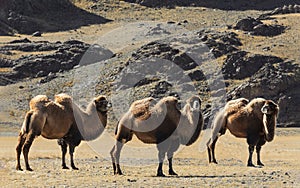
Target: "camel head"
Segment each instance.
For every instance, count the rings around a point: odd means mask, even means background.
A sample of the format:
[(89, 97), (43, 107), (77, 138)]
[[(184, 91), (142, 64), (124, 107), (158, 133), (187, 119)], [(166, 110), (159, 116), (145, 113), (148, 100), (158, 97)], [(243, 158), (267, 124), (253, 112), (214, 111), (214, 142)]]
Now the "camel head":
[(264, 104), (261, 109), (261, 111), (263, 114), (263, 126), (264, 124), (263, 130), (265, 135), (266, 141), (270, 142), (271, 141), (273, 140), (275, 132), (276, 121), (277, 115), (278, 117), (279, 108), (277, 104), (270, 100), (265, 100)]
[(96, 109), (98, 112), (105, 113), (107, 112), (109, 107), (110, 107), (110, 105), (106, 97), (102, 95), (99, 96), (94, 99), (94, 100), (96, 107)]
[(200, 97), (196, 96), (193, 96), (187, 100), (187, 104), (189, 107), (191, 112), (199, 112), (201, 109), (201, 101)]
[(182, 115), (179, 126), (178, 130), (180, 135), (181, 135), (181, 144), (188, 146), (195, 142), (199, 136), (202, 129), (203, 123), (203, 116), (201, 110), (201, 101), (200, 97), (196, 96), (193, 96), (187, 100), (186, 104), (182, 110)]

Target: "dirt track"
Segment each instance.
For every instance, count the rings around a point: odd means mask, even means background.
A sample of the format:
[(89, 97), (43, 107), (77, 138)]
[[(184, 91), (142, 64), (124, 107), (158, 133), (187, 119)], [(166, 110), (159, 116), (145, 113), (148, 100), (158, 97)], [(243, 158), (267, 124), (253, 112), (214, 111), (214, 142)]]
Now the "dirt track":
[[(267, 166), (260, 168), (246, 167), (246, 161), (248, 156), (246, 140), (236, 138), (228, 133), (217, 142), (216, 155), (219, 165), (209, 165), (207, 162), (207, 153), (199, 151), (199, 145), (201, 138), (195, 144), (180, 151), (174, 158), (174, 169), (180, 175), (176, 177), (168, 176), (164, 178), (155, 177), (157, 166), (154, 159), (152, 165), (133, 165), (121, 166), (125, 175), (121, 176), (113, 176), (110, 160), (102, 158), (101, 154), (97, 153), (84, 141), (75, 152), (75, 162), (80, 169), (78, 171), (70, 170), (62, 170), (61, 165), (60, 150), (55, 140), (47, 140), (39, 137), (34, 143), (30, 155), (30, 163), (34, 171), (32, 172), (25, 171), (21, 172), (15, 170), (15, 155), (16, 137), (12, 136), (9, 137), (5, 136), (0, 137), (0, 145), (1, 149), (0, 158), (0, 177), (1, 175), (0, 187), (111, 187), (208, 187), (253, 187), (257, 186), (262, 187), (300, 187), (300, 163), (299, 159), (300, 153), (300, 129), (277, 129), (277, 135), (274, 141), (265, 145), (262, 150), (262, 161)], [(145, 147), (145, 145), (136, 140), (131, 142), (131, 146)], [(149, 155), (141, 149), (137, 156), (140, 159)], [(105, 148), (104, 145), (109, 145), (112, 140), (108, 140), (102, 147), (98, 142), (98, 147)], [(167, 165), (164, 165), (164, 172), (167, 173)], [(24, 168), (24, 162), (22, 157), (21, 163)], [(122, 152), (124, 160), (126, 151)], [(253, 161), (256, 162), (256, 156), (254, 155)]]

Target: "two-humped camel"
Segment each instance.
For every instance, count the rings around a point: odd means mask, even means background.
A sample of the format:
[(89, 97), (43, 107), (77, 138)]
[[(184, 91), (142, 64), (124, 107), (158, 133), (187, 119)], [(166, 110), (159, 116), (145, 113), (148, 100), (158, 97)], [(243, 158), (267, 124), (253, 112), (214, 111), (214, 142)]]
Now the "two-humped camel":
[(16, 148), (17, 156), (17, 161), (16, 170), (22, 170), (20, 163), (20, 157), (22, 150), (25, 160), (26, 170), (32, 171), (28, 162), (28, 153), (33, 141), (36, 137), (41, 135), (45, 138), (50, 139), (60, 139), (59, 143), (61, 144), (62, 150), (62, 164), (63, 168), (67, 168), (65, 161), (65, 156), (68, 144), (71, 161), (71, 167), (74, 169), (79, 169), (74, 165), (73, 156), (74, 150), (81, 140), (92, 140), (99, 136), (103, 131), (106, 125), (107, 119), (107, 110), (108, 102), (105, 96), (101, 95), (93, 99), (89, 104), (85, 110), (83, 110), (74, 103), (69, 95), (65, 94), (60, 94), (55, 96), (55, 101), (50, 100), (46, 95), (39, 95), (31, 99), (30, 104), (30, 109), (26, 114), (21, 130), (18, 137), (18, 144)]
[(260, 155), (261, 148), (266, 142), (271, 142), (274, 137), (276, 124), (276, 120), (278, 115), (279, 109), (278, 105), (272, 101), (261, 98), (256, 98), (248, 102), (248, 100), (244, 98), (233, 100), (228, 102), (223, 109), (220, 110), (216, 115), (213, 121), (212, 128), (212, 134), (207, 146), (209, 161), (211, 163), (217, 163), (214, 152), (216, 143), (219, 136), (224, 135), (227, 128), (235, 137), (241, 138), (246, 138), (249, 146), (249, 156), (247, 166), (254, 166), (252, 162), (252, 155), (256, 146), (257, 158), (257, 165), (263, 166), (263, 163), (261, 162)]
[(159, 163), (157, 171), (157, 176), (165, 176), (162, 169), (164, 159), (166, 154), (169, 162), (169, 175), (177, 175), (172, 166), (173, 153), (178, 149), (181, 144), (188, 146), (195, 142), (199, 136), (203, 125), (203, 116), (201, 112), (201, 101), (198, 96), (194, 96), (188, 99), (184, 108), (180, 111), (177, 98), (169, 96), (170, 97), (165, 97), (156, 103), (155, 99), (151, 97), (136, 101), (132, 104), (129, 110), (120, 120), (117, 126), (115, 134), (116, 134), (116, 142), (111, 151), (111, 155), (114, 174), (122, 174), (122, 173), (119, 163), (121, 149), (125, 143), (131, 140), (133, 135), (136, 135), (138, 139), (147, 144), (156, 144), (158, 151), (158, 161)]

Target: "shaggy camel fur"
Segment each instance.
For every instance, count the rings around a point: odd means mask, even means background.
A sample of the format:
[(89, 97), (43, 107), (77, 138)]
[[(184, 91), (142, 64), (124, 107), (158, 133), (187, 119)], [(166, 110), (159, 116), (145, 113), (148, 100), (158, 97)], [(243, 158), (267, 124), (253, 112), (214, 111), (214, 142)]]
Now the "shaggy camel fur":
[(79, 169), (74, 165), (73, 156), (74, 150), (81, 140), (90, 140), (95, 138), (101, 134), (106, 125), (107, 115), (107, 105), (108, 103), (105, 96), (99, 96), (91, 101), (86, 110), (82, 110), (73, 102), (71, 97), (66, 94), (60, 94), (55, 96), (55, 101), (51, 101), (46, 95), (39, 95), (31, 99), (30, 104), (30, 109), (26, 114), (21, 130), (18, 137), (18, 144), (16, 148), (17, 156), (17, 161), (16, 170), (22, 170), (20, 163), (20, 157), (22, 150), (25, 160), (26, 170), (32, 171), (28, 162), (28, 154), (33, 141), (36, 137), (41, 135), (45, 138), (50, 139), (59, 139), (62, 144), (62, 164), (63, 168), (67, 168), (65, 162), (65, 156), (68, 144), (71, 161), (71, 165), (73, 169)]
[(114, 173), (115, 174), (122, 174), (122, 172), (119, 164), (120, 154), (122, 148), (124, 144), (132, 139), (133, 134), (137, 136), (138, 139), (147, 144), (156, 144), (158, 151), (158, 159), (159, 163), (157, 171), (157, 176), (164, 176), (162, 168), (166, 153), (169, 161), (169, 175), (177, 175), (173, 169), (172, 162), (174, 152), (179, 148), (180, 144), (186, 145), (190, 145), (196, 141), (200, 134), (203, 124), (203, 118), (200, 107), (201, 107), (201, 101), (198, 96), (194, 96), (187, 100), (187, 103), (181, 111), (178, 108), (178, 100), (174, 97), (169, 96), (162, 99), (156, 103), (154, 98), (151, 97), (136, 101), (132, 104), (128, 112), (120, 120), (116, 129), (116, 142), (111, 151), (111, 155)]
[(256, 98), (249, 102), (244, 98), (239, 99), (233, 100), (228, 102), (223, 109), (219, 111), (213, 121), (212, 130), (213, 128), (212, 135), (207, 145), (208, 155), (210, 163), (217, 163), (214, 152), (216, 143), (219, 136), (225, 134), (227, 128), (235, 137), (241, 138), (247, 138), (247, 142), (249, 146), (249, 156), (247, 166), (254, 166), (252, 162), (252, 155), (256, 146), (257, 154), (257, 165), (264, 166), (260, 159), (260, 153), (262, 145), (273, 140), (275, 132), (276, 120), (279, 110), (279, 106), (272, 101), (261, 98)]

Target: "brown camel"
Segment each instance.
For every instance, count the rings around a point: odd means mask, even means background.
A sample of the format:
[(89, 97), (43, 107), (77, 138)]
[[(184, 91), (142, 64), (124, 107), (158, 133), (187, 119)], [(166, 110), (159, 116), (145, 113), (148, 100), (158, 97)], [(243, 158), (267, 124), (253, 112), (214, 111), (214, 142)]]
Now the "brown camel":
[(257, 158), (257, 165), (264, 166), (260, 159), (260, 154), (261, 148), (265, 143), (273, 140), (275, 132), (276, 120), (279, 110), (279, 106), (272, 101), (261, 98), (256, 98), (248, 102), (248, 100), (244, 98), (239, 99), (233, 100), (228, 102), (223, 109), (219, 111), (213, 121), (212, 129), (212, 135), (207, 145), (208, 155), (210, 163), (217, 163), (214, 152), (216, 143), (219, 136), (225, 134), (227, 128), (235, 137), (241, 138), (246, 138), (249, 146), (249, 156), (247, 166), (254, 166), (252, 162), (252, 155), (256, 146)]
[(45, 138), (50, 139), (60, 139), (62, 150), (62, 164), (63, 168), (67, 168), (65, 161), (65, 156), (68, 144), (72, 169), (79, 169), (74, 165), (73, 156), (74, 150), (81, 140), (92, 140), (99, 136), (103, 131), (106, 125), (107, 117), (107, 107), (108, 103), (106, 97), (101, 95), (93, 99), (87, 107), (85, 111), (81, 109), (73, 102), (71, 97), (66, 94), (60, 94), (55, 96), (55, 101), (50, 100), (46, 95), (39, 95), (31, 99), (30, 104), (30, 109), (26, 114), (21, 130), (18, 137), (18, 144), (16, 148), (17, 156), (17, 161), (16, 170), (22, 170), (20, 163), (20, 157), (22, 150), (24, 157), (26, 166), (26, 170), (32, 171), (28, 162), (28, 154), (33, 141), (36, 137), (41, 135)]
[(181, 111), (178, 108), (178, 100), (174, 97), (169, 96), (162, 99), (156, 103), (154, 98), (151, 97), (136, 101), (132, 104), (128, 112), (120, 120), (116, 129), (116, 143), (113, 147), (110, 153), (111, 155), (114, 173), (121, 175), (122, 173), (119, 163), (120, 155), (121, 150), (124, 144), (132, 139), (133, 134), (137, 136), (138, 139), (147, 144), (157, 144), (159, 165), (157, 171), (157, 176), (164, 176), (162, 168), (166, 153), (169, 161), (169, 175), (177, 175), (173, 169), (172, 162), (174, 152), (179, 148), (180, 144), (188, 146), (195, 142), (199, 136), (203, 125), (203, 116), (201, 112), (201, 99), (197, 96), (193, 96), (186, 101), (187, 103)]

